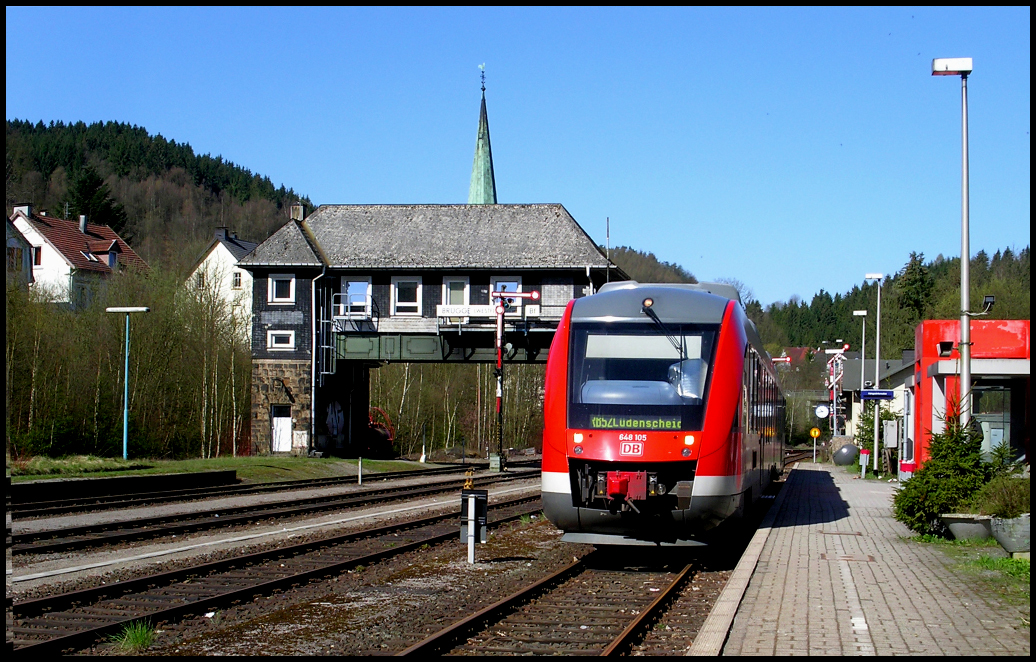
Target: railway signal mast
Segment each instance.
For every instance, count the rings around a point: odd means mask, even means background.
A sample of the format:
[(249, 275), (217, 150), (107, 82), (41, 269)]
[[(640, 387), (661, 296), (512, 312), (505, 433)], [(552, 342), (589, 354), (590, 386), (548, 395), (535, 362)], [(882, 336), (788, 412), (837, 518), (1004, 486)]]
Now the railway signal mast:
[[(515, 298), (528, 299), (538, 301), (540, 297), (539, 291), (527, 292), (509, 292), (505, 290), (491, 292), (491, 297), (496, 305), (495, 311), (497, 316), (496, 337), (496, 354), (497, 358), (496, 375), (497, 379), (496, 400), (496, 407), (498, 430), (498, 453), (496, 470), (505, 471), (505, 459), (503, 447), (503, 418), (502, 407), (503, 385), (503, 339), (504, 317), (511, 307)], [(494, 469), (494, 465), (491, 458), (490, 468)]]
[(833, 355), (827, 362), (828, 372), (827, 385), (830, 390), (831, 406), (831, 414), (832, 436), (838, 436), (838, 413), (842, 380), (844, 372), (844, 352), (849, 349), (849, 344), (845, 343), (840, 349), (831, 349), (825, 350), (826, 353)]

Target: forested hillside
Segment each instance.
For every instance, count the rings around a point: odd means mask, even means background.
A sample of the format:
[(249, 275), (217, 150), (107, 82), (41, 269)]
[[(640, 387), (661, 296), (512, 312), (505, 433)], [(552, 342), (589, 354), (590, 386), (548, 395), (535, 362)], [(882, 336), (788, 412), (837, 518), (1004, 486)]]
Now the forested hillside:
[(243, 239), (261, 242), (288, 219), (290, 205), (300, 200), (311, 207), (308, 199), (264, 177), (216, 156), (196, 154), (190, 144), (149, 135), (145, 128), (117, 122), (63, 124), (8, 120), (6, 124), (6, 207), (9, 215), (15, 203), (29, 203), (54, 215), (73, 218), (84, 212), (93, 221), (109, 225), (129, 239), (135, 250), (151, 263), (164, 263), (178, 270), (191, 264), (219, 225), (230, 227)]
[[(800, 300), (774, 303), (764, 309), (758, 301), (747, 304), (748, 315), (753, 319), (768, 350), (775, 355), (788, 346), (820, 346), (822, 342), (842, 338), (856, 349), (860, 346), (861, 326), (859, 319), (852, 315), (853, 310), (868, 309), (866, 320), (869, 343), (875, 338), (877, 287), (876, 283), (867, 283), (844, 294), (832, 294), (822, 289), (807, 303)], [(939, 257), (926, 263), (923, 253), (912, 253), (903, 268), (882, 283), (881, 354), (887, 357), (899, 357), (902, 351), (914, 348), (914, 329), (920, 321), (927, 319), (958, 319), (960, 315), (960, 259)], [(1016, 254), (1009, 248), (996, 251), (992, 258), (982, 250), (971, 261), (970, 272), (972, 309), (979, 312), (984, 294), (994, 295), (997, 301), (988, 319), (1030, 319), (1030, 250), (1027, 246)]]
[(653, 253), (638, 250), (631, 247), (621, 246), (611, 249), (610, 255), (612, 262), (625, 272), (630, 278), (639, 282), (652, 283), (672, 282), (677, 283), (698, 283), (697, 279), (689, 272), (680, 265), (658, 260)]

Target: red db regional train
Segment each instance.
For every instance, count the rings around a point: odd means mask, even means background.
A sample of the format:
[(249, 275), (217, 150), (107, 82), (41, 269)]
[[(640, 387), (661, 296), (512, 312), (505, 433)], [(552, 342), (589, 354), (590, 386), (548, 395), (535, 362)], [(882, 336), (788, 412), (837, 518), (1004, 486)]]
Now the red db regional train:
[(570, 302), (554, 338), (547, 361), (542, 479), (544, 514), (565, 533), (563, 541), (598, 544), (701, 545), (701, 534), (728, 518), (740, 516), (783, 469), (785, 404), (773, 366), (733, 287), (720, 284), (641, 284), (630, 281), (607, 284), (596, 294)]

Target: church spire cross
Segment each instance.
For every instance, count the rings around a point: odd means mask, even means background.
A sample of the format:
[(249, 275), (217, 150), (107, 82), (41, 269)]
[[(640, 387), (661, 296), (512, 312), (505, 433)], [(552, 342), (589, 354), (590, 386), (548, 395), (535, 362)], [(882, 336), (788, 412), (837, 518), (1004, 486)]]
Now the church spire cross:
[(489, 127), (485, 96), (485, 64), (479, 66), (481, 75), (482, 93), (478, 132), (470, 184), (468, 204), (497, 204), (497, 199), (489, 131)]

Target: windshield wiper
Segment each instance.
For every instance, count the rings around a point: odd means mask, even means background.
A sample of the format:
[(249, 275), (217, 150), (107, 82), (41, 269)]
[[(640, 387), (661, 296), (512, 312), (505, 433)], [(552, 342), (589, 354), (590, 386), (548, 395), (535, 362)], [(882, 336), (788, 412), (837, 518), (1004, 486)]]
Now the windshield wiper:
[(642, 304), (642, 312), (646, 314), (662, 331), (678, 353), (678, 356), (681, 361), (687, 358), (682, 336), (678, 339), (660, 319), (652, 309), (653, 303), (652, 299), (646, 298)]

